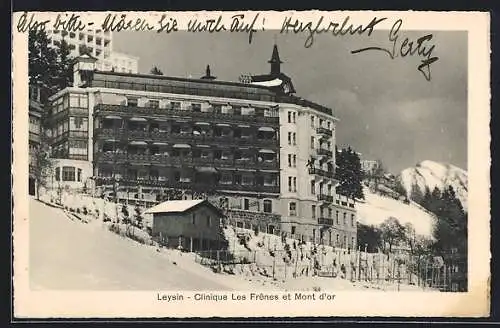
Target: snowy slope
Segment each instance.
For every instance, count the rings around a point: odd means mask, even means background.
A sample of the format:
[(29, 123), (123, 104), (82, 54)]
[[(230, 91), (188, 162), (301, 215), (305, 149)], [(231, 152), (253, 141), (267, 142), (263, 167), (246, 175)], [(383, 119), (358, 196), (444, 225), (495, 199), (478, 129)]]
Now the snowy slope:
[(452, 186), (458, 198), (461, 202), (464, 209), (467, 209), (468, 187), (468, 178), (467, 171), (450, 164), (442, 163), (427, 160), (418, 164), (414, 167), (407, 168), (400, 173), (400, 178), (404, 186), (408, 193), (411, 191), (412, 185), (417, 185), (424, 193), (426, 185), (431, 191), (436, 187), (443, 190), (449, 186)]
[(422, 209), (418, 205), (412, 204), (405, 204), (402, 202), (389, 197), (385, 197), (380, 195), (371, 193), (368, 188), (364, 188), (365, 202), (356, 204), (358, 215), (358, 219), (360, 223), (377, 226), (391, 216), (397, 218), (402, 225), (409, 222), (413, 225), (417, 234), (431, 237), (434, 220), (433, 216)]

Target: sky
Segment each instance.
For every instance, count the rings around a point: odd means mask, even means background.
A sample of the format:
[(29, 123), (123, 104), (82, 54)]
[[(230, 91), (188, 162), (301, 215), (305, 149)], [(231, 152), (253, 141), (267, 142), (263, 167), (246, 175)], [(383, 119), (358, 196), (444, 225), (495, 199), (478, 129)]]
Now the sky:
[(401, 43), (407, 36), (411, 42), (428, 33), (433, 33), (434, 54), (439, 59), (431, 65), (431, 80), (427, 81), (417, 69), (421, 59), (417, 56), (396, 57), (393, 61), (385, 52), (373, 51), (351, 54), (352, 50), (373, 46), (391, 49), (387, 31), (376, 31), (370, 36), (352, 36), (336, 37), (329, 34), (316, 35), (312, 47), (305, 48), (306, 34), (281, 34), (277, 31), (258, 31), (249, 45), (247, 34), (222, 32), (213, 34), (181, 32), (171, 34), (160, 34), (148, 32), (124, 32), (114, 33), (113, 46), (115, 51), (122, 52), (139, 57), (139, 73), (147, 73), (156, 64), (166, 76), (190, 77), (197, 78), (204, 75), (206, 64), (210, 65), (212, 74), (220, 80), (237, 81), (242, 73), (264, 74), (269, 72), (270, 67), (267, 62), (271, 56), (273, 45), (277, 43), (282, 62), (281, 71), (291, 77), (297, 91), (296, 95), (332, 108), (339, 121), (337, 127), (337, 146), (349, 145), (362, 154), (362, 159), (379, 159), (390, 172), (397, 174), (403, 169), (425, 160), (449, 163), (467, 170), (467, 32), (452, 32), (400, 31)]

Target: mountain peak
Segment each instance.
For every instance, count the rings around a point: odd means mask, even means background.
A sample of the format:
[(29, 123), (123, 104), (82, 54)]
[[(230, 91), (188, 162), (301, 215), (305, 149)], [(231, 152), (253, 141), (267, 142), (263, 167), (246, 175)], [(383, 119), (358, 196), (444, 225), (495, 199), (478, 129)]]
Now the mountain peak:
[(451, 186), (454, 190), (464, 209), (467, 210), (468, 186), (468, 178), (467, 171), (448, 163), (437, 162), (430, 160), (425, 160), (412, 167), (402, 170), (399, 177), (409, 196), (413, 185), (418, 186), (421, 191), (424, 192), (427, 186), (431, 191), (436, 187), (441, 190), (443, 190)]

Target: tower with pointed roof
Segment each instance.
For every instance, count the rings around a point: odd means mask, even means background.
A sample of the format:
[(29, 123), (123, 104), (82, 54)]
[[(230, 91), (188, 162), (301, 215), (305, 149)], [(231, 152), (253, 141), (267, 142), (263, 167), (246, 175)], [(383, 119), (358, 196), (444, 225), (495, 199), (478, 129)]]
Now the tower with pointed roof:
[(277, 44), (274, 44), (273, 50), (271, 58), (271, 59), (267, 62), (271, 64), (271, 72), (270, 70), (271, 75), (279, 75), (281, 72), (280, 66), (283, 62), (280, 60), (279, 53), (278, 49)]

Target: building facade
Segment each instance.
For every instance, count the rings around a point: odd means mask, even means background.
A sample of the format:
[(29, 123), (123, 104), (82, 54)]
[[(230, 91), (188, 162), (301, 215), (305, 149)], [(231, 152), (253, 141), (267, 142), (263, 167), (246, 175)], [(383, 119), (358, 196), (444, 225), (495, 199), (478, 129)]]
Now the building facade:
[[(278, 51), (276, 46), (271, 61), (271, 73), (252, 77), (245, 83), (219, 81), (211, 74), (208, 66), (204, 76), (198, 79), (188, 79), (163, 76), (97, 71), (88, 57), (81, 59), (75, 70), (75, 87), (62, 90), (51, 98), (52, 108), (51, 122), (54, 157), (74, 163), (74, 170), (66, 168), (66, 172), (82, 172), (60, 176), (60, 181), (68, 178), (81, 188), (90, 186), (100, 194), (106, 194), (122, 202), (138, 202), (150, 205), (168, 199), (207, 198), (224, 210), (229, 221), (239, 227), (279, 234), (284, 233), (291, 237), (342, 247), (355, 247), (356, 230), (354, 205), (335, 194), (335, 129), (337, 121), (331, 109), (297, 97), (290, 78), (280, 72)], [(61, 170), (71, 165), (61, 161)]]
[(113, 51), (113, 41), (112, 32), (99, 30), (91, 30), (76, 32), (72, 32), (53, 30), (49, 30), (48, 35), (51, 45), (55, 46), (59, 45), (63, 39), (67, 42), (70, 49), (71, 56), (75, 58), (83, 54), (88, 54), (98, 59), (96, 65), (96, 69), (103, 71), (111, 71), (131, 73), (138, 73), (138, 58), (130, 55)]
[(43, 110), (41, 89), (35, 86), (30, 85), (29, 88), (29, 159), (29, 195), (36, 195), (37, 189), (37, 176), (35, 172), (37, 164), (36, 156), (40, 146), (42, 130), (41, 122)]
[(361, 160), (361, 169), (364, 173), (369, 174), (373, 174), (380, 166), (380, 162), (376, 160)]
[(174, 248), (179, 247), (191, 251), (206, 250), (210, 249), (214, 250), (223, 248), (225, 245), (222, 235), (222, 221), (223, 213), (209, 202), (204, 200), (178, 200), (174, 201), (167, 201), (157, 205), (145, 212), (153, 215), (152, 235), (163, 244)]

